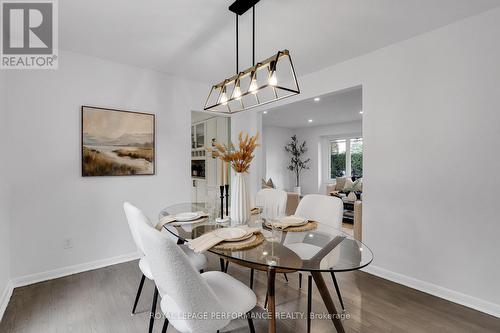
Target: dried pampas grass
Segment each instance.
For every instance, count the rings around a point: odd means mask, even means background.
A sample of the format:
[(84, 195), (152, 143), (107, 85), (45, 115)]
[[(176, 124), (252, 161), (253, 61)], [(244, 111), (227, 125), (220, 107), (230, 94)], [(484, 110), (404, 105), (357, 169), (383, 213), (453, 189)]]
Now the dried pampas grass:
[(243, 173), (248, 172), (251, 163), (254, 157), (253, 152), (259, 145), (257, 141), (260, 133), (250, 137), (248, 133), (243, 137), (243, 133), (241, 131), (238, 136), (239, 144), (239, 148), (237, 151), (233, 144), (226, 145), (218, 143), (214, 143), (214, 148), (206, 148), (212, 155), (212, 157), (219, 158), (224, 161), (230, 163), (232, 167), (236, 172)]

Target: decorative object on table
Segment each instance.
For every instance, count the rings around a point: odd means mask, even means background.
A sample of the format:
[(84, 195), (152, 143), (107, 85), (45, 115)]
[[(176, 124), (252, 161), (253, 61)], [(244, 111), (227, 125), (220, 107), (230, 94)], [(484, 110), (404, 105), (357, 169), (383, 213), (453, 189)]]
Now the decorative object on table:
[(220, 185), (220, 218), (221, 220), (224, 219), (224, 185)]
[(348, 193), (347, 199), (350, 201), (355, 201), (357, 200), (357, 196), (355, 192), (352, 191)]
[[(212, 86), (204, 107), (205, 111), (212, 111), (227, 113), (234, 113), (239, 112), (286, 98), (300, 93), (300, 91), (292, 61), (288, 50), (282, 50), (265, 60), (256, 63), (255, 58), (255, 5), (260, 0), (236, 0), (228, 9), (236, 14), (236, 73), (232, 76)], [(253, 66), (241, 72), (239, 70), (239, 65), (238, 20), (239, 16), (246, 12), (252, 7), (253, 17), (253, 41), (252, 62)]]
[(87, 106), (81, 106), (81, 128), (82, 144), (81, 148), (82, 158), (82, 177), (100, 176), (155, 175), (155, 115), (151, 114), (117, 110)]
[(290, 163), (287, 168), (295, 174), (296, 182), (295, 192), (300, 195), (301, 190), (300, 187), (300, 174), (305, 170), (309, 169), (310, 158), (304, 159), (303, 156), (308, 150), (305, 140), (300, 144), (296, 135), (292, 135), (291, 140), (285, 145), (285, 151), (291, 155), (290, 159)]
[(226, 209), (225, 213), (227, 217), (229, 214), (229, 184), (226, 183), (224, 186), (225, 188), (225, 198), (226, 202), (225, 203), (225, 208)]
[(163, 216), (156, 226), (156, 230), (161, 230), (166, 224), (170, 224), (174, 226), (179, 226), (189, 224), (195, 224), (204, 222), (208, 220), (209, 214), (200, 210), (199, 212), (190, 212), (173, 215)]
[[(220, 192), (220, 216), (216, 220), (217, 223), (225, 223), (229, 222), (228, 203), (229, 192), (228, 177), (228, 168), (227, 163), (221, 159), (220, 162), (220, 186), (219, 184)], [(206, 149), (212, 153), (213, 158), (218, 157), (218, 155), (213, 153), (215, 151), (211, 149)], [(224, 199), (225, 201), (225, 206), (226, 210), (224, 215)], [(212, 144), (215, 145), (216, 143)]]
[(232, 143), (227, 146), (222, 144), (216, 143), (214, 148), (207, 148), (213, 155), (225, 162), (230, 164), (233, 169), (236, 173), (232, 180), (231, 193), (231, 208), (230, 215), (232, 223), (239, 224), (247, 221), (250, 216), (250, 197), (246, 185), (244, 174), (248, 172), (252, 161), (254, 157), (254, 150), (260, 145), (256, 144), (260, 133), (250, 137), (247, 133), (244, 137), (241, 131), (238, 137), (239, 142), (237, 150)]

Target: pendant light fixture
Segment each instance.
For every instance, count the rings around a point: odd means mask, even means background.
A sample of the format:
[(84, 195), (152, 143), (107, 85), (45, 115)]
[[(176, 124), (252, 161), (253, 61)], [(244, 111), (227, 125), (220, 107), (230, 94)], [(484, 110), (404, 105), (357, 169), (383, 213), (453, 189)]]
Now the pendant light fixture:
[[(232, 114), (283, 99), (300, 93), (300, 92), (294, 68), (289, 51), (285, 49), (262, 61), (255, 63), (255, 5), (261, 0), (236, 0), (229, 8), (230, 11), (236, 14), (236, 74), (212, 86), (204, 107), (204, 111), (220, 112)], [(239, 43), (238, 18), (250, 9), (252, 8), (253, 21), (252, 24), (252, 62), (253, 66), (242, 71), (239, 71)]]

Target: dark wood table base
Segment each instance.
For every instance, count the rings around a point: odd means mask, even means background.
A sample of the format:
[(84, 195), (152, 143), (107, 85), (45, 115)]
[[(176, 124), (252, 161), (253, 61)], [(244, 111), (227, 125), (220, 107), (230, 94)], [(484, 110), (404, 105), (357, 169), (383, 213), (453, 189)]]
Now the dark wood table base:
[(338, 333), (344, 333), (345, 331), (341, 321), (338, 317), (338, 314), (332, 299), (325, 282), (323, 278), (322, 273), (317, 271), (315, 272), (310, 272), (313, 278), (319, 291), (325, 305), (329, 313), (332, 317), (333, 323)]

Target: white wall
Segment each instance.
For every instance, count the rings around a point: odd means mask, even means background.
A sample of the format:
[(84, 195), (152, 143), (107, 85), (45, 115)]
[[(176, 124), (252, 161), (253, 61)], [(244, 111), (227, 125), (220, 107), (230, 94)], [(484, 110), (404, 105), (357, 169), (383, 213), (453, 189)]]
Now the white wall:
[(287, 168), (289, 160), (289, 154), (283, 149), (293, 134), (293, 130), (288, 128), (269, 126), (263, 126), (263, 144), (262, 148), (263, 154), (263, 159), (265, 160), (264, 169), (266, 182), (270, 177), (272, 180), (277, 189), (289, 190), (294, 188), (295, 184), (291, 178), (291, 173)]
[(333, 138), (341, 138), (349, 135), (358, 136), (362, 134), (362, 121), (355, 121), (353, 122), (343, 123), (321, 126), (306, 127), (295, 129), (294, 133), (300, 141), (306, 141), (308, 149), (305, 158), (311, 158), (310, 169), (303, 171), (300, 178), (301, 190), (303, 194), (319, 193), (326, 194), (326, 183), (330, 182), (325, 177), (325, 170), (328, 166), (328, 161), (325, 160), (325, 149), (326, 137)]
[(500, 28), (500, 8), (479, 15), (300, 78), (301, 96), (280, 103), (288, 103), (359, 85), (363, 86), (364, 187), (363, 226), (364, 241), (375, 252), (375, 261), (367, 268), (377, 274), (475, 308), (500, 316), (500, 267), (497, 263), (500, 250), (500, 230), (498, 200), (500, 157), (497, 152), (500, 139), (500, 45), (497, 41)]
[[(10, 117), (9, 141), (17, 146), (10, 156), (17, 173), (11, 176), (13, 184), (12, 207), (12, 274), (13, 278), (136, 252), (122, 209), (122, 203), (127, 200), (138, 205), (155, 221), (161, 208), (174, 203), (190, 200), (190, 111), (201, 106), (207, 87), (163, 74), (68, 52), (61, 52), (59, 69), (54, 71), (18, 71), (9, 76), (10, 93), (8, 107)], [(80, 105), (89, 105), (152, 113), (156, 114), (157, 176), (81, 178), (80, 168)], [(65, 237), (73, 239), (74, 248), (62, 250)]]
[(6, 76), (5, 71), (0, 71), (0, 150), (2, 153), (2, 157), (0, 160), (0, 319), (3, 313), (4, 297), (9, 297), (3, 293), (8, 292), (7, 288), (10, 277), (10, 218), (9, 195), (9, 180), (11, 176), (7, 165), (10, 150), (9, 139), (7, 134), (8, 124), (6, 104), (7, 96)]

